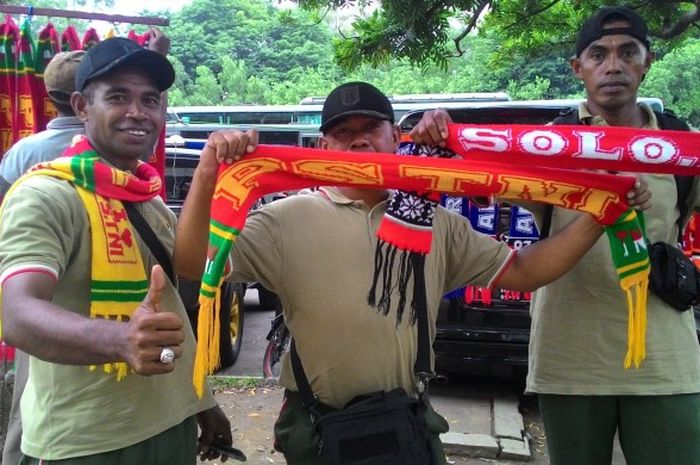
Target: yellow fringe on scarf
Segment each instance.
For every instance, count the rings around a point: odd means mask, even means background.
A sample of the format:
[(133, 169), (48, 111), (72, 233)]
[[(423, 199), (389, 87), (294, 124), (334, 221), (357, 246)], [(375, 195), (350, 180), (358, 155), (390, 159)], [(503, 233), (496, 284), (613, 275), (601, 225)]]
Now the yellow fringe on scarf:
[(633, 366), (638, 369), (646, 356), (647, 301), (648, 293), (648, 279), (649, 273), (642, 273), (628, 277), (620, 283), (626, 295), (628, 310), (628, 335), (627, 352), (624, 361), (624, 368), (627, 369)]
[(220, 366), (220, 331), (221, 286), (213, 288), (203, 283), (201, 284), (216, 295), (213, 299), (207, 298), (200, 295), (199, 300), (199, 308), (197, 334), (197, 345), (195, 357), (193, 376), (193, 384), (197, 395), (201, 398), (204, 392), (204, 384), (206, 376), (211, 373)]

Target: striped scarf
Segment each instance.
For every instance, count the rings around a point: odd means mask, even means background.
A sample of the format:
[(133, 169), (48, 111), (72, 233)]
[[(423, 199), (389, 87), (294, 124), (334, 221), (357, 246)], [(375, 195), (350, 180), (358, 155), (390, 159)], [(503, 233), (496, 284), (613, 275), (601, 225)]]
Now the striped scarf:
[[(212, 204), (207, 260), (200, 290), (197, 351), (195, 361), (194, 384), (198, 395), (203, 395), (204, 377), (217, 367), (218, 331), (215, 324), (218, 313), (218, 294), (225, 266), (232, 246), (244, 225), (246, 214), (258, 198), (270, 193), (327, 185), (367, 188), (388, 188), (427, 193), (441, 192), (455, 195), (496, 196), (500, 198), (539, 201), (591, 214), (602, 225), (620, 224), (620, 229), (629, 231), (628, 237), (644, 234), (637, 215), (626, 203), (626, 195), (636, 181), (633, 177), (593, 173), (581, 173), (568, 170), (441, 158), (392, 156), (385, 154), (346, 152), (260, 145), (255, 151), (233, 165), (221, 165)], [(648, 258), (646, 270), (642, 267), (635, 280), (625, 281), (634, 295), (648, 275)], [(393, 236), (398, 242), (407, 235), (420, 234), (420, 232), (395, 225)], [(632, 258), (621, 255), (614, 260), (627, 260)], [(628, 266), (619, 261), (621, 267)]]
[[(157, 172), (147, 164), (139, 163), (135, 174), (113, 168), (102, 161), (85, 136), (77, 136), (62, 157), (35, 166), (16, 183), (7, 195), (11, 195), (14, 188), (27, 178), (39, 175), (48, 176), (68, 181), (73, 184), (86, 210), (90, 224), (92, 252), (90, 317), (122, 321), (127, 321), (146, 296), (148, 288), (148, 280), (134, 232), (121, 201), (144, 202), (156, 196), (160, 190), (162, 182)], [(115, 373), (118, 381), (128, 374), (128, 365), (124, 362), (115, 362), (102, 365), (105, 373)]]

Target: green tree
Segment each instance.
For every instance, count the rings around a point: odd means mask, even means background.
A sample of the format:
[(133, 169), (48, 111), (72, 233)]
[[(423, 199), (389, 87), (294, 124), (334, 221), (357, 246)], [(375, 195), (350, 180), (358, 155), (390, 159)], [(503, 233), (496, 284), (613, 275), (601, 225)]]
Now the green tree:
[(193, 94), (197, 96), (197, 104), (204, 105), (216, 105), (221, 104), (223, 92), (220, 84), (211, 69), (203, 65), (201, 65), (196, 67), (196, 78), (194, 81)]
[[(621, 4), (619, 0), (482, 0), (383, 0), (376, 2), (380, 7), (370, 15), (353, 22), (351, 37), (336, 41), (336, 58), (339, 64), (348, 69), (356, 68), (363, 62), (379, 65), (397, 58), (408, 58), (411, 62), (423, 64), (430, 60), (445, 69), (449, 58), (464, 53), (463, 41), (472, 33), (490, 30), (497, 31), (504, 41), (501, 52), (506, 53), (513, 49), (526, 50), (541, 50), (562, 44), (572, 44), (577, 25), (588, 15), (603, 4)], [(650, 23), (652, 36), (677, 41), (690, 36), (699, 37), (700, 1), (669, 0), (662, 2), (654, 0), (641, 0), (633, 5)], [(348, 4), (368, 4), (365, 0), (296, 0), (300, 5), (307, 8), (335, 8)], [(455, 33), (451, 29), (456, 22), (461, 28)]]
[(264, 78), (282, 79), (287, 72), (296, 67), (332, 66), (333, 55), (330, 32), (326, 24), (315, 20), (316, 15), (298, 9), (290, 10), (279, 9), (273, 0), (193, 0), (192, 3), (173, 15), (168, 32), (172, 40), (171, 53), (182, 61), (186, 72), (192, 77), (197, 66), (204, 65), (217, 74), (221, 72), (225, 57), (235, 60), (244, 60), (249, 74)]
[(700, 40), (691, 40), (669, 52), (661, 59), (653, 63), (650, 71), (645, 78), (640, 91), (642, 95), (661, 98), (666, 106), (672, 109), (680, 116), (686, 119), (695, 127), (700, 127), (700, 89), (697, 85), (700, 81)]

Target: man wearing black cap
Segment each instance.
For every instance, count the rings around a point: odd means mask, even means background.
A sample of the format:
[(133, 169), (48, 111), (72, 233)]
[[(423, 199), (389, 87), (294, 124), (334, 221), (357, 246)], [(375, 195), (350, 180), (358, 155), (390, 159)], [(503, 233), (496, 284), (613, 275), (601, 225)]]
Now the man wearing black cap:
[[(286, 197), (251, 213), (231, 253), (233, 269), (228, 279), (235, 281), (257, 281), (280, 294), (286, 322), (294, 339), (301, 362), (321, 413), (343, 408), (351, 399), (379, 391), (389, 392), (399, 387), (415, 397), (418, 385), (414, 372), (418, 341), (415, 321), (408, 317), (401, 318), (394, 304), (380, 312), (367, 302), (378, 253), (376, 233), (390, 204), (390, 192), (382, 188), (322, 187), (316, 193)], [(551, 281), (567, 271), (603, 231), (585, 216), (557, 235), (516, 254), (504, 244), (475, 232), (467, 220), (437, 207), (433, 214), (431, 252), (424, 257), (424, 284), (430, 328), (434, 327), (441, 295), (468, 282), (483, 286), (499, 285), (524, 291)], [(398, 149), (399, 137), (390, 102), (384, 94), (365, 82), (350, 82), (333, 89), (323, 106), (320, 145), (322, 149), (392, 154)], [(179, 221), (175, 260), (176, 270), (185, 277), (198, 278), (204, 268), (208, 234), (209, 208), (220, 160), (231, 157), (235, 159), (253, 150), (257, 143), (257, 132), (224, 131), (211, 134), (203, 151)], [(300, 395), (289, 358), (284, 358), (279, 381), (286, 389), (285, 402), (275, 427), (276, 446), (290, 465), (327, 463), (319, 454), (319, 436)], [(427, 405), (424, 413), (432, 456), (431, 465), (446, 463), (439, 437), (449, 425)], [(390, 283), (390, 275), (399, 276), (400, 252), (383, 278)], [(401, 289), (414, 284), (389, 286), (392, 302), (400, 302)], [(352, 455), (372, 454), (373, 447), (355, 446)], [(398, 463), (374, 457), (375, 462), (346, 462), (351, 463)], [(391, 440), (377, 448), (392, 447)]]
[[(533, 321), (530, 342), (530, 361), (526, 390), (538, 394), (550, 458), (553, 465), (610, 465), (616, 432), (628, 465), (700, 465), (700, 353), (692, 308), (680, 313), (662, 301), (652, 292), (648, 293), (647, 358), (638, 369), (622, 370), (618, 356), (626, 350), (627, 305), (623, 297), (614, 290), (616, 277), (600, 271), (609, 269), (608, 244), (600, 241), (570, 273), (536, 293), (531, 306)], [(607, 125), (654, 129), (688, 130), (687, 125), (670, 114), (652, 111), (647, 105), (637, 103), (638, 89), (653, 60), (646, 22), (631, 9), (623, 7), (604, 7), (588, 18), (579, 30), (574, 57), (570, 61), (573, 72), (583, 82), (587, 97), (578, 110), (555, 119), (554, 124)], [(644, 175), (652, 196), (650, 209), (645, 212), (646, 233), (651, 244), (661, 240), (672, 245), (678, 242), (679, 227), (688, 219), (678, 209), (682, 203), (692, 208), (697, 202), (697, 194), (682, 193), (671, 175)], [(551, 231), (557, 231), (575, 215), (559, 208), (548, 211), (542, 207), (532, 210), (537, 217), (551, 216)]]
[(174, 240), (175, 218), (157, 195), (161, 183), (156, 173), (138, 160), (151, 153), (165, 121), (162, 93), (174, 83), (174, 70), (165, 57), (123, 38), (113, 38), (92, 47), (81, 60), (76, 75), (76, 91), (71, 98), (72, 107), (85, 126), (86, 137), (74, 142), (63, 157), (31, 171), (7, 193), (0, 215), (0, 283), (2, 287), (4, 340), (30, 354), (29, 378), (22, 399), (22, 465), (65, 460), (70, 463), (194, 464), (197, 451), (197, 423), (201, 426), (200, 447), (206, 459), (217, 456), (208, 447), (215, 437), (226, 445), (231, 443), (230, 425), (209, 391), (199, 400), (192, 386), (194, 338), (178, 294), (150, 249), (132, 223), (132, 213), (124, 210), (130, 203), (156, 235), (169, 256)]
[[(638, 369), (623, 370), (619, 354), (625, 353), (627, 346), (627, 303), (617, 288), (617, 276), (604, 270), (613, 270), (608, 242), (601, 239), (568, 274), (534, 293), (531, 305), (532, 322), (526, 391), (538, 394), (550, 458), (553, 465), (610, 465), (614, 438), (617, 432), (628, 465), (700, 465), (700, 357), (693, 311), (678, 312), (650, 292), (648, 296), (647, 358)], [(637, 103), (638, 89), (653, 60), (646, 22), (631, 9), (623, 7), (603, 7), (587, 19), (578, 33), (575, 54), (570, 61), (574, 74), (582, 80), (588, 97), (577, 109), (556, 119), (553, 124), (619, 126), (653, 129), (688, 130), (688, 126), (669, 113), (654, 112), (646, 105)], [(687, 222), (687, 211), (699, 202), (697, 189), (687, 179), (678, 184), (670, 175), (642, 175), (652, 193), (651, 208), (644, 213), (646, 232), (650, 242), (678, 243), (679, 225)], [(447, 111), (435, 111), (422, 120), (411, 134), (420, 142), (437, 144), (446, 138)], [(528, 204), (541, 226), (546, 215), (551, 219), (551, 232), (558, 231), (579, 215), (567, 210)]]

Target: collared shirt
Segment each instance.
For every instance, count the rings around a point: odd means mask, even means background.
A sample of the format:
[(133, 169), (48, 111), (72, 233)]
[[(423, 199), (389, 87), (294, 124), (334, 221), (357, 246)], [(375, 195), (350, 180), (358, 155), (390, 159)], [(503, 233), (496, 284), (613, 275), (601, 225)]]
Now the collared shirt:
[[(303, 366), (314, 392), (324, 404), (339, 408), (358, 395), (401, 387), (414, 393), (413, 367), (417, 348), (416, 325), (409, 325), (411, 284), (407, 288), (408, 301), (401, 324), (397, 324), (396, 305), (398, 294), (394, 290), (390, 312), (385, 315), (368, 305), (367, 298), (375, 267), (376, 232), (385, 213), (387, 200), (370, 208), (362, 201), (349, 199), (338, 188), (322, 188), (317, 192), (280, 199), (253, 212), (247, 219), (244, 229), (234, 244), (232, 281), (259, 281), (280, 295), (287, 324), (295, 340)], [(438, 207), (435, 217), (431, 250), (426, 259), (425, 277), (431, 339), (434, 338), (438, 306), (443, 294), (468, 282), (487, 287), (505, 267), (512, 252), (506, 245), (474, 231), (466, 219)], [(280, 383), (289, 389), (297, 390), (289, 361), (284, 359)], [(400, 256), (398, 252), (393, 270), (396, 277)]]

